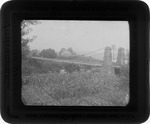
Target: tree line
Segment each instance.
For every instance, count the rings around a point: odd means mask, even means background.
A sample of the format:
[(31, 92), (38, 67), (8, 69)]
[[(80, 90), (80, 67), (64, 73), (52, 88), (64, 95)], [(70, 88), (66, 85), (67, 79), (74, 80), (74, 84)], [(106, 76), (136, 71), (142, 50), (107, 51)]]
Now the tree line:
[[(61, 48), (61, 49), (58, 53), (53, 49), (52, 48), (44, 49), (41, 51), (40, 51), (36, 49), (30, 51), (30, 56), (37, 57), (52, 58), (61, 57), (65, 57), (63, 58), (67, 57), (68, 56), (68, 58), (76, 55), (76, 54), (71, 47), (67, 49), (63, 48)], [(66, 55), (66, 56), (62, 53), (65, 53), (66, 51), (71, 55)]]

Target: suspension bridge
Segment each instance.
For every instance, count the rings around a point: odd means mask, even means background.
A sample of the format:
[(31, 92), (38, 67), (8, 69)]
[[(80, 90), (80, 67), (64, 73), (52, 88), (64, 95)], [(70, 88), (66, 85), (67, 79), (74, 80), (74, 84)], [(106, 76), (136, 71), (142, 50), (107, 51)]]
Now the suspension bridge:
[(35, 57), (31, 57), (32, 59), (43, 60), (55, 62), (66, 63), (72, 64), (85, 65), (96, 66), (100, 66), (101, 68), (102, 64), (103, 63), (91, 61), (85, 61), (73, 60), (59, 59), (60, 58), (57, 59), (53, 58), (55, 59), (49, 58)]
[[(125, 64), (125, 58), (124, 49), (122, 48), (121, 47), (118, 51), (118, 56), (116, 64), (115, 65), (112, 61), (112, 52), (111, 47), (105, 47), (103, 48), (101, 48), (87, 53), (80, 55), (75, 56), (73, 59), (69, 59), (55, 58), (49, 58), (39, 57), (35, 57), (31, 56), (30, 58), (38, 60), (49, 61), (60, 63), (66, 63), (73, 64), (84, 65), (95, 66), (99, 67), (104, 66), (119, 67), (121, 67), (119, 66)], [(79, 60), (75, 58), (81, 56), (84, 58), (87, 55), (95, 53), (95, 52), (103, 50), (104, 49), (104, 55), (103, 60), (99, 61), (101, 60), (97, 61), (94, 61), (94, 59), (88, 60), (85, 59)]]
[[(96, 52), (104, 49), (106, 47), (102, 48), (86, 53), (81, 55), (77, 55), (73, 57), (71, 58), (73, 59), (69, 59), (55, 58), (51, 58), (37, 57), (33, 57), (33, 56), (29, 58), (40, 60), (50, 61), (55, 62), (63, 63), (74, 64), (83, 65), (87, 65), (101, 67), (102, 65), (102, 61), (94, 61), (94, 59), (92, 60), (83, 59), (85, 57), (90, 54), (92, 54)], [(82, 59), (82, 60), (75, 59), (78, 57), (82, 57)]]

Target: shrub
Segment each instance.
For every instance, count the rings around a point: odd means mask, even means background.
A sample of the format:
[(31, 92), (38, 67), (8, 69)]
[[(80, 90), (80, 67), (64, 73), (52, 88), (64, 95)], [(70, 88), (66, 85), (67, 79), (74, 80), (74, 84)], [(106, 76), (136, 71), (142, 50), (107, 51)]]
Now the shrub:
[(75, 71), (80, 71), (80, 67), (78, 65), (74, 64), (65, 64), (64, 69), (65, 67), (65, 70), (69, 73), (71, 73)]
[(125, 65), (121, 67), (120, 71), (120, 75), (118, 76), (119, 78), (119, 85), (120, 83), (119, 88), (128, 93), (129, 93), (129, 65)]

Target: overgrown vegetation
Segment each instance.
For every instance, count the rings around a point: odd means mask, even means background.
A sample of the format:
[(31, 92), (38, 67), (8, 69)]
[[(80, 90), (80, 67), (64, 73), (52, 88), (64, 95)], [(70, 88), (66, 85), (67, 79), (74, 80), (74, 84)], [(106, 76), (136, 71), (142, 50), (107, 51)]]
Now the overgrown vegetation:
[(92, 105), (99, 106), (123, 106), (127, 104), (128, 102), (125, 98), (128, 93), (128, 91), (127, 90), (123, 90), (119, 87), (124, 87), (124, 89), (128, 89), (128, 85), (123, 84), (128, 82), (122, 82), (125, 78), (122, 76), (117, 77), (115, 74), (107, 75), (100, 71), (101, 72), (86, 72), (62, 73), (64, 74), (58, 73), (54, 73), (32, 74), (28, 76), (23, 76), (22, 78), (23, 82), (22, 93), (22, 99), (24, 103), (24, 104), (29, 105), (71, 105), (81, 105), (94, 106)]

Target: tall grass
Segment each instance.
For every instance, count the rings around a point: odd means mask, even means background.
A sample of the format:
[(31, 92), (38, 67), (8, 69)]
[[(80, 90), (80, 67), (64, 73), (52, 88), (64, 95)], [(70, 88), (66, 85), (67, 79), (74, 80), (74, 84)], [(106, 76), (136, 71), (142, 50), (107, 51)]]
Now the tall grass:
[(121, 87), (123, 83), (121, 77), (122, 76), (118, 77), (116, 75), (112, 74), (108, 75), (101, 72), (77, 72), (73, 73), (62, 73), (64, 74), (58, 73), (32, 74), (28, 76), (23, 76), (22, 79), (22, 100), (25, 105), (59, 105), (76, 106), (80, 105), (87, 106), (123, 106), (127, 104), (129, 102), (125, 99), (128, 92), (129, 91), (123, 90), (119, 87)]

